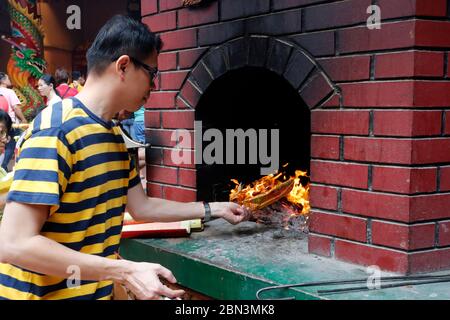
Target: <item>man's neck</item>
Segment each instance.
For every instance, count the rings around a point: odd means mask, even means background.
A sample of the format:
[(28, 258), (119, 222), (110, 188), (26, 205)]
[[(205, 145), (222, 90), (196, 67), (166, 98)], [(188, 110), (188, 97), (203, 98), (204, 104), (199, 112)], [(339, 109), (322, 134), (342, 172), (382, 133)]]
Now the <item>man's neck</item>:
[(76, 98), (80, 100), (86, 107), (96, 115), (106, 121), (110, 121), (116, 113), (120, 111), (120, 107), (116, 105), (114, 97), (108, 86), (104, 83), (100, 81), (95, 81), (95, 79), (86, 83), (84, 89), (80, 93), (76, 95)]

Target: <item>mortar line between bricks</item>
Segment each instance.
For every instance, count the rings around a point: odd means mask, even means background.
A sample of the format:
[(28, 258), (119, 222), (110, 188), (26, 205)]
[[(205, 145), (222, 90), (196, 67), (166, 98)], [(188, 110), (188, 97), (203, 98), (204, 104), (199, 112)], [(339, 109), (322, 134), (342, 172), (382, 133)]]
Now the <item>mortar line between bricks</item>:
[[(332, 237), (336, 239), (337, 240), (354, 244), (367, 246), (368, 247), (376, 249), (381, 249), (388, 250), (393, 252), (410, 254), (417, 253), (426, 253), (443, 251), (447, 249), (450, 249), (450, 246), (441, 247), (437, 248), (413, 249), (409, 250), (405, 250), (398, 248), (391, 247), (380, 245), (370, 244), (366, 243), (339, 237), (333, 235)], [(314, 231), (315, 234), (327, 236), (328, 235), (315, 232)], [(329, 237), (331, 236), (329, 234), (328, 237)]]
[(445, 136), (446, 128), (447, 130), (446, 125), (446, 111), (444, 110), (442, 110), (441, 127), (441, 135), (444, 136)]
[[(440, 52), (448, 50), (448, 48), (432, 47), (426, 47), (408, 46), (410, 47), (398, 48), (380, 49), (376, 50), (366, 51), (353, 51), (344, 53), (340, 53), (339, 57), (341, 58), (348, 57), (378, 54), (397, 53), (401, 53), (414, 51), (435, 52)], [(205, 45), (196, 47), (192, 47), (173, 49), (164, 51), (164, 46), (163, 49), (162, 54), (176, 53), (178, 52), (189, 51), (195, 49), (209, 49), (216, 46), (218, 44), (213, 44), (209, 45)], [(334, 54), (330, 55), (326, 54), (324, 55), (319, 55), (313, 56), (316, 60), (320, 60), (333, 58), (337, 58)], [(314, 35), (314, 33), (294, 34), (290, 34), (290, 36), (305, 35)], [(293, 39), (288, 37), (287, 40), (303, 48), (302, 46), (296, 43)], [(221, 45), (229, 42), (240, 37), (239, 35), (238, 37), (232, 38), (223, 43), (218, 43)], [(182, 68), (179, 70), (190, 70), (190, 68)], [(258, 34), (249, 34), (249, 36), (254, 35), (260, 35)], [(390, 77), (385, 79), (391, 79)]]
[(345, 218), (353, 218), (357, 220), (367, 220), (367, 217), (356, 216), (351, 214), (343, 213), (341, 214), (331, 210), (322, 209), (318, 208), (314, 208), (314, 210), (311, 210), (311, 211), (323, 214), (336, 215), (334, 216)]
[(309, 83), (314, 76), (317, 70), (320, 70), (316, 67), (318, 66), (314, 66), (309, 72), (305, 78), (295, 89), (298, 93), (299, 92), (305, 88), (307, 84), (308, 83)]
[(146, 183), (156, 184), (159, 186), (177, 187), (178, 188), (188, 191), (197, 191), (197, 188), (190, 187), (178, 184), (172, 184), (164, 182), (156, 181), (150, 179), (146, 181), (148, 182)]
[(312, 160), (335, 161), (348, 163), (351, 164), (362, 164), (371, 165), (371, 164), (378, 167), (391, 167), (396, 168), (398, 167), (408, 169), (417, 169), (415, 168), (421, 169), (434, 168), (437, 166), (447, 167), (450, 166), (448, 162), (428, 164), (403, 164), (383, 162), (379, 162), (375, 163), (370, 161), (355, 160), (349, 159), (342, 159), (342, 160), (334, 158), (332, 159), (329, 158), (311, 157), (311, 161)]
[(304, 9), (300, 9), (300, 30), (301, 28), (300, 32), (302, 33), (305, 29), (305, 11)]
[[(282, 13), (292, 13), (297, 11), (300, 12), (302, 11), (302, 8), (289, 8), (285, 9), (272, 12), (256, 13), (258, 14), (248, 15), (224, 19), (223, 19), (219, 22), (232, 22), (246, 20), (250, 20), (258, 18), (262, 18), (266, 16), (280, 15)], [(209, 24), (214, 25), (214, 22)]]
[(406, 227), (411, 227), (428, 225), (438, 223), (450, 222), (450, 220), (440, 219), (427, 220), (419, 221), (407, 222), (395, 220), (390, 219), (364, 215), (346, 212), (340, 213), (335, 210), (333, 210), (322, 208), (312, 207), (311, 213), (316, 211), (320, 213), (327, 214), (332, 214), (337, 216), (341, 216), (353, 218), (358, 218), (364, 220), (371, 218), (372, 222), (378, 222), (401, 226)]
[(335, 258), (335, 237), (333, 236), (331, 236), (330, 243), (330, 256), (331, 258)]
[(319, 108), (333, 97), (336, 93), (336, 89), (333, 87), (334, 90), (333, 90), (318, 102), (316, 105), (312, 107), (311, 111)]
[[(378, 107), (370, 106), (358, 107), (360, 108), (353, 106), (345, 107), (345, 104), (343, 108), (333, 107), (329, 107), (322, 109), (325, 111), (341, 110), (345, 111), (346, 110), (365, 111), (369, 111), (374, 108), (374, 111), (449, 111), (448, 107), (412, 107), (414, 106), (408, 107)], [(419, 137), (434, 137), (432, 136), (416, 136)], [(341, 133), (328, 133), (331, 134), (336, 135)], [(393, 137), (403, 137), (401, 136), (390, 136)], [(438, 135), (440, 136), (435, 135), (433, 136), (440, 137), (442, 136)], [(448, 133), (447, 136), (449, 135)]]
[(436, 190), (439, 194), (441, 190), (441, 167), (439, 166), (437, 167), (436, 182)]
[[(307, 35), (312, 34), (316, 32), (323, 32), (332, 31), (337, 33), (339, 31), (357, 27), (366, 27), (366, 21), (355, 24), (339, 27), (331, 27), (326, 29), (308, 30), (305, 32), (301, 32), (297, 31), (280, 33), (281, 34), (272, 35), (270, 36), (279, 37), (287, 37), (293, 35)], [(215, 22), (213, 23), (206, 23), (193, 26), (189, 26), (185, 28), (180, 28), (173, 30), (167, 31), (160, 33), (163, 35), (166, 33), (193, 30), (195, 30), (197, 34), (197, 45), (194, 47), (199, 47), (199, 43), (198, 38), (200, 28), (214, 27), (220, 24)], [(235, 19), (224, 20), (219, 23), (224, 24), (228, 22), (237, 22), (242, 20), (247, 23), (250, 19), (267, 16), (271, 16), (266, 14), (260, 14), (262, 15), (241, 18)], [(301, 11), (298, 9), (295, 10), (283, 11), (287, 13), (293, 11)], [(398, 20), (402, 22), (405, 21), (415, 21), (416, 19), (410, 20)], [(437, 21), (434, 19), (432, 20), (424, 20), (427, 21)], [(396, 22), (398, 21), (384, 21), (386, 22)], [(211, 44), (207, 46), (213, 45), (215, 44)], [(187, 47), (182, 49), (188, 49)], [(227, 40), (230, 41), (231, 39)]]
[(334, 30), (334, 55), (338, 57), (342, 55), (340, 55), (339, 44), (339, 37), (340, 39), (339, 32), (336, 30)]
[(388, 246), (370, 244), (366, 242), (361, 242), (354, 240), (349, 239), (340, 237), (336, 235), (333, 235), (321, 233), (314, 231), (314, 234), (321, 236), (325, 236), (333, 238), (332, 239), (332, 249), (334, 249), (335, 243), (336, 240), (365, 246), (376, 249), (383, 249), (399, 253), (409, 253), (420, 252), (435, 251), (439, 251), (435, 249), (427, 249), (403, 250), (399, 248), (388, 247)]
[[(448, 18), (444, 17), (424, 16), (417, 17), (413, 15), (412, 16), (398, 17), (395, 18), (381, 19), (381, 26), (388, 24), (392, 24), (406, 22), (415, 22), (419, 21), (430, 22), (448, 22)], [(336, 31), (338, 32), (344, 30), (355, 28), (367, 28), (367, 20), (363, 20), (365, 21), (355, 22), (350, 24), (346, 24), (338, 26), (331, 26), (323, 28), (312, 29), (304, 30), (303, 34), (304, 33), (317, 32)]]
[(195, 30), (196, 36), (196, 46), (195, 44), (194, 48), (198, 48), (201, 47), (199, 39), (200, 32), (200, 28), (196, 28)]
[(444, 78), (448, 78), (448, 75), (449, 77), (447, 70), (448, 72), (448, 54), (449, 54), (448, 52), (444, 52)]
[(219, 23), (222, 22), (222, 1), (218, 1), (218, 21)]
[(375, 81), (375, 62), (376, 56), (377, 55), (374, 54), (370, 55), (370, 61), (369, 72), (369, 76), (370, 80)]
[(446, 14), (447, 18), (450, 18), (450, 0), (447, 0), (447, 10)]
[(422, 223), (424, 222), (418, 222), (410, 223), (395, 221), (389, 220), (385, 220), (381, 218), (371, 217), (367, 217), (371, 219), (372, 225), (374, 222), (387, 223), (388, 223), (392, 225), (403, 226), (408, 226), (412, 227), (429, 225), (433, 224), (434, 225), (437, 221), (428, 222)]
[(374, 137), (374, 110), (369, 110), (369, 135), (370, 137)]
[[(360, 135), (352, 134), (350, 135), (346, 135), (342, 137), (349, 138), (356, 138), (358, 139), (365, 138), (369, 140), (382, 139), (389, 140), (410, 141), (421, 141), (434, 140), (432, 141), (441, 140), (449, 140), (448, 137), (443, 137), (439, 135), (431, 136), (417, 136), (413, 137), (397, 136), (389, 136), (379, 135), (372, 137), (370, 137), (366, 135)], [(330, 135), (334, 135), (341, 134), (341, 135), (344, 133), (338, 133), (336, 134), (330, 133)], [(313, 134), (318, 134), (317, 132), (313, 132)]]
[[(373, 54), (378, 55), (392, 53), (402, 53), (416, 51), (420, 52), (437, 53), (441, 53), (448, 50), (448, 47), (432, 47), (420, 46), (414, 45), (416, 46), (408, 46), (393, 48), (380, 49), (368, 50), (357, 50), (345, 52), (340, 54), (341, 57), (346, 57), (356, 55), (366, 55)], [(331, 58), (335, 56), (331, 55), (321, 55), (320, 57), (327, 58)], [(309, 35), (308, 33), (303, 35)]]
[[(341, 111), (343, 112), (347, 111), (352, 112), (368, 112), (372, 111), (376, 112), (391, 111), (398, 111), (415, 112), (419, 111), (422, 112), (426, 111), (433, 112), (449, 111), (447, 107), (423, 107), (417, 110), (412, 107), (402, 107), (404, 108), (396, 107), (356, 107), (352, 106), (350, 107), (346, 107), (342, 109), (338, 107), (328, 107), (325, 109), (315, 110), (315, 112)], [(340, 133), (323, 133), (326, 134), (333, 135), (337, 135)], [(416, 136), (419, 137), (421, 136)]]
[(343, 214), (343, 210), (342, 195), (342, 188), (338, 188), (337, 191), (337, 213), (339, 214)]
[(450, 82), (446, 79), (442, 79), (442, 77), (438, 77), (434, 78), (426, 77), (422, 79), (418, 77), (417, 77), (413, 79), (407, 78), (399, 78), (395, 80), (390, 80), (393, 78), (389, 78), (388, 80), (384, 79), (380, 79), (380, 80), (377, 79), (373, 81), (371, 80), (364, 80), (360, 81), (356, 80), (344, 81), (337, 81), (336, 84), (370, 84), (391, 83), (402, 83), (413, 82), (419, 80), (422, 82), (437, 83), (448, 83)]
[(431, 82), (435, 83), (436, 82), (442, 83), (443, 82), (448, 82), (448, 79), (443, 79), (442, 76), (409, 76), (407, 77), (404, 76), (400, 77), (380, 77), (372, 79), (361, 79), (361, 81), (355, 80), (340, 80), (335, 83), (341, 84), (362, 83), (370, 83), (391, 82), (408, 82), (414, 81)]
[[(333, 26), (328, 28), (322, 29), (306, 30), (306, 32), (297, 32), (299, 31), (281, 33), (273, 36), (282, 36), (284, 37), (292, 35), (304, 35), (316, 33), (321, 32), (325, 32), (330, 31), (337, 32), (348, 29), (359, 27), (366, 27), (366, 20), (350, 25), (338, 26), (340, 27)], [(446, 18), (442, 19), (438, 19), (437, 17), (420, 17), (419, 19), (415, 19), (415, 15), (406, 17), (391, 19), (382, 20), (381, 22), (385, 24), (387, 23), (406, 22), (429, 21), (433, 22), (440, 21), (447, 21)], [(174, 30), (160, 33), (163, 35), (166, 33), (191, 30), (191, 29), (195, 29), (199, 30), (200, 27), (213, 27), (220, 24), (216, 22), (211, 23), (206, 23), (193, 26), (189, 26), (185, 28), (181, 28)], [(235, 22), (243, 20), (250, 20), (255, 18), (273, 15), (271, 14), (259, 14), (261, 15), (240, 18), (236, 19), (221, 20), (222, 24), (230, 21)], [(298, 9), (294, 9), (292, 10), (283, 10), (283, 13), (287, 13), (295, 11), (302, 11)], [(444, 51), (449, 49), (443, 47)], [(413, 49), (417, 46), (412, 46)], [(394, 50), (392, 49), (385, 49), (388, 50)], [(372, 50), (367, 52), (373, 52)], [(432, 49), (436, 49), (436, 47)], [(443, 51), (442, 49), (439, 51)]]
[[(315, 7), (326, 4), (329, 4), (329, 0), (321, 0), (323, 1), (319, 1), (312, 4), (297, 5), (296, 7), (286, 8), (275, 9), (275, 8), (270, 12), (277, 12), (284, 11), (287, 9), (299, 9), (299, 8), (303, 9)], [(344, 2), (347, 0), (339, 0), (341, 1), (332, 2), (337, 4), (340, 3)], [(277, 1), (279, 0), (275, 0), (273, 1)]]
[(372, 219), (370, 218), (367, 219), (366, 230), (366, 239), (368, 244), (372, 244)]
[(435, 248), (438, 248), (439, 246), (439, 222), (436, 222), (435, 225), (435, 239), (434, 244)]
[(408, 197), (410, 198), (424, 196), (431, 196), (438, 195), (442, 196), (446, 195), (450, 195), (450, 192), (435, 192), (437, 191), (432, 192), (410, 193), (404, 193), (389, 191), (382, 191), (377, 189), (375, 190), (368, 190), (367, 188), (361, 187), (360, 188), (346, 185), (339, 185), (330, 183), (322, 182), (324, 181), (315, 182), (317, 181), (312, 181), (313, 184), (319, 185), (323, 185), (335, 188), (342, 188), (346, 190), (356, 191), (360, 192), (364, 192), (372, 194), (378, 194), (396, 196)]
[[(343, 53), (340, 57), (328, 56), (318, 56), (314, 58), (319, 62), (321, 62), (324, 60), (330, 60), (341, 58), (367, 57), (392, 54), (414, 53), (418, 52), (419, 53), (442, 53), (442, 51), (422, 50), (418, 50), (414, 49), (404, 50), (400, 48), (401, 49), (385, 49), (391, 51), (383, 52), (377, 52), (376, 50), (363, 53), (356, 52), (352, 52), (344, 54)], [(441, 77), (436, 77), (441, 79), (443, 78)], [(423, 76), (427, 78), (429, 77), (427, 76)], [(392, 51), (392, 50), (396, 50), (397, 51)], [(391, 78), (387, 78), (385, 79), (389, 79)]]

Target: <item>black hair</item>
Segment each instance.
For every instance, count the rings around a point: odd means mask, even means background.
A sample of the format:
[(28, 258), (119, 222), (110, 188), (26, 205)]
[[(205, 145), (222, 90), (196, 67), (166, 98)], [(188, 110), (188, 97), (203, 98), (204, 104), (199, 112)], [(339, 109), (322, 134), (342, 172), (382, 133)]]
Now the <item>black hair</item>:
[(0, 81), (3, 81), (7, 76), (7, 74), (3, 72), (0, 72)]
[(80, 71), (73, 71), (72, 74), (72, 81), (77, 81), (82, 75)]
[[(58, 68), (55, 73), (55, 77), (56, 83), (58, 86), (63, 83), (67, 83), (69, 80), (69, 74), (67, 70), (63, 68)], [(56, 86), (55, 87), (56, 89)]]
[(1, 109), (0, 110), (0, 122), (2, 122), (5, 124), (8, 134), (12, 133), (11, 132), (12, 126), (12, 121), (8, 113)]
[(53, 88), (56, 94), (59, 96), (59, 94), (55, 87), (57, 87), (55, 78), (52, 75), (48, 74), (43, 74), (45, 75), (41, 76), (40, 80), (42, 80), (48, 85), (52, 84), (53, 86)]
[(155, 49), (158, 54), (162, 46), (162, 42), (159, 36), (152, 32), (145, 24), (130, 17), (122, 15), (117, 15), (112, 18), (101, 28), (86, 55), (88, 67), (88, 74), (92, 72), (100, 74), (107, 68), (109, 64), (123, 55), (128, 55), (141, 61), (147, 58)]

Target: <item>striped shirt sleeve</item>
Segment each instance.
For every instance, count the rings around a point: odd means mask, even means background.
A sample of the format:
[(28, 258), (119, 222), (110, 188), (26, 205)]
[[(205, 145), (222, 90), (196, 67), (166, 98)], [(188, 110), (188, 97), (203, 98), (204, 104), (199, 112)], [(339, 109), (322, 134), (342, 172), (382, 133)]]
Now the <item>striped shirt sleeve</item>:
[(22, 144), (17, 162), (15, 168), (14, 179), (8, 194), (7, 200), (23, 203), (49, 205), (60, 205), (60, 198), (65, 190), (71, 174), (72, 166), (71, 152), (64, 134), (60, 128), (51, 128), (33, 133), (30, 138)]
[[(129, 180), (129, 184), (128, 188), (130, 189), (134, 187), (140, 183), (140, 176), (137, 170), (135, 162), (131, 156), (130, 157), (130, 169)], [(134, 158), (137, 159), (138, 157)]]

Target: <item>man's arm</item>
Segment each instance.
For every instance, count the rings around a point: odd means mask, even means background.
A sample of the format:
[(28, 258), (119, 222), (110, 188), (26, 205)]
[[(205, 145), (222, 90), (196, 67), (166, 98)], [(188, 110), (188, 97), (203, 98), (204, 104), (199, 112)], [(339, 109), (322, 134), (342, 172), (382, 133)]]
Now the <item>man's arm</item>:
[(15, 105), (14, 104), (13, 109), (18, 118), (20, 119), (21, 123), (27, 123), (27, 121), (21, 109), (20, 105)]
[[(189, 203), (179, 202), (156, 198), (147, 197), (145, 194), (141, 184), (140, 183), (128, 191), (128, 200), (127, 209), (134, 220), (145, 222), (170, 222), (188, 220), (205, 217), (205, 210), (202, 202), (193, 202)], [(246, 209), (235, 203), (227, 202), (210, 202), (211, 212), (211, 216), (217, 218), (222, 218), (233, 224), (237, 224), (247, 219), (248, 213)]]
[(35, 272), (64, 278), (68, 278), (72, 274), (67, 272), (70, 266), (77, 266), (81, 272), (81, 280), (91, 280), (95, 281), (112, 280), (123, 284), (128, 288), (140, 299), (157, 299), (161, 296), (176, 298), (184, 293), (180, 290), (172, 290), (162, 284), (157, 276), (160, 275), (173, 283), (177, 282), (169, 270), (157, 264), (145, 263), (140, 263), (124, 260), (115, 260), (77, 252), (41, 235), (40, 231), (48, 217), (49, 207), (41, 205), (32, 205), (13, 202), (7, 202), (2, 222), (0, 226), (0, 262), (13, 264)]

